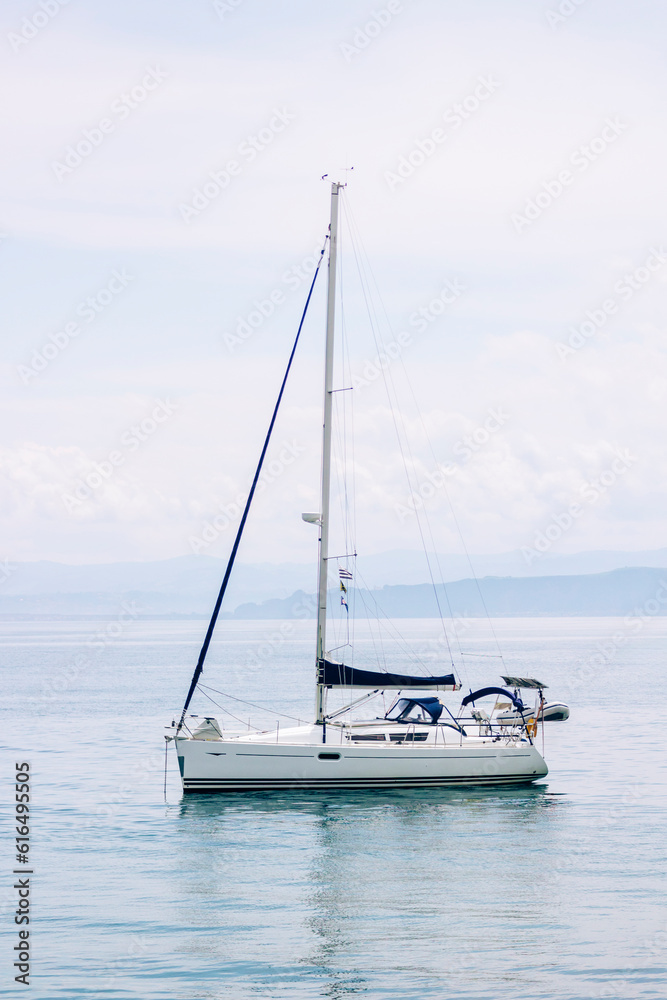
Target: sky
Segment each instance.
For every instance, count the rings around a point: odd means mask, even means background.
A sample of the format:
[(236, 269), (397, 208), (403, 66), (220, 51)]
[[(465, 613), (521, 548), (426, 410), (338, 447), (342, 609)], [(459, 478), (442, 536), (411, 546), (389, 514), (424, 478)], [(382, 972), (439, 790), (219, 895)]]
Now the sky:
[[(10, 563), (45, 559), (73, 563), (151, 560), (202, 552), (220, 557), (228, 553), (308, 289), (312, 260), (327, 231), (331, 180), (347, 183), (343, 197), (375, 277), (382, 343), (393, 352), (382, 375), (355, 272), (355, 242), (343, 228), (341, 320), (354, 421), (355, 545), (368, 553), (417, 548), (425, 513), (432, 544), (442, 552), (523, 552), (527, 563), (551, 555), (597, 549), (646, 550), (667, 545), (665, 418), (667, 371), (664, 306), (667, 264), (664, 4), (650, 0), (400, 0), (272, 3), (267, 0), (68, 0), (6, 0), (0, 13), (3, 151), (0, 202), (2, 325), (0, 452), (1, 558)], [(316, 531), (300, 515), (319, 507), (325, 282), (319, 281), (240, 556), (246, 562), (305, 562), (315, 557)], [(398, 420), (406, 447), (402, 455), (393, 429)], [(396, 389), (394, 409), (388, 405), (387, 378)]]

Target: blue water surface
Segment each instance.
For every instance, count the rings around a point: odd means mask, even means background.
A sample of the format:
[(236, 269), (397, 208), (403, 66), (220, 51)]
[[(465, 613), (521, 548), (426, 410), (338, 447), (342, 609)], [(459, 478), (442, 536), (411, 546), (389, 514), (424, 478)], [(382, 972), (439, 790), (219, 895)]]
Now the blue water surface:
[[(116, 622), (5, 622), (0, 625), (3, 686), (3, 805), (11, 805), (14, 760), (30, 760), (33, 776), (32, 849), (32, 987), (13, 983), (14, 908), (12, 826), (4, 824), (2, 919), (5, 995), (44, 1000), (85, 997), (94, 1000), (268, 1000), (458, 998), (469, 1000), (628, 998), (667, 996), (667, 916), (665, 894), (667, 803), (663, 713), (667, 620), (506, 619), (493, 622), (507, 671), (541, 678), (551, 697), (571, 704), (571, 720), (544, 727), (549, 778), (528, 788), (182, 796), (173, 751), (169, 753), (164, 796), (164, 730), (183, 703), (205, 622)], [(236, 722), (199, 694), (191, 710), (220, 716), (229, 725), (274, 725), (278, 712), (309, 719), (313, 700), (313, 623), (224, 622), (205, 672), (209, 684), (268, 711), (208, 693), (238, 717)], [(409, 665), (405, 647), (416, 648), (425, 662), (445, 666), (437, 621), (396, 621), (397, 635), (383, 641), (381, 656), (396, 669)], [(502, 667), (489, 623), (471, 623), (461, 640), (466, 684), (499, 683)], [(358, 655), (372, 663), (378, 640), (366, 623), (358, 626)]]

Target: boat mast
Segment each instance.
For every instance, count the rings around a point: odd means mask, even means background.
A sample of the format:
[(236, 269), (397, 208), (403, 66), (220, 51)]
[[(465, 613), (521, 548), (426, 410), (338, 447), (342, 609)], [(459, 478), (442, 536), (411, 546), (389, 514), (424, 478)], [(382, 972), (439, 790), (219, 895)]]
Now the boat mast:
[(334, 343), (335, 298), (339, 192), (344, 185), (334, 181), (331, 190), (331, 211), (328, 274), (325, 377), (321, 490), (321, 517), (319, 547), (319, 566), (317, 632), (317, 668), (316, 723), (324, 723), (324, 704), (323, 663), (325, 654), (328, 569), (328, 550), (331, 460), (331, 431)]

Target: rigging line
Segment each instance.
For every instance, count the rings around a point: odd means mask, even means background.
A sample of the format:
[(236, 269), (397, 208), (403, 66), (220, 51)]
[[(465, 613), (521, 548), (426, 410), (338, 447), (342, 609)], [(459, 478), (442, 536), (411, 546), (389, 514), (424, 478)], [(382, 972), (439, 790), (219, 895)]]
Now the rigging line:
[[(502, 653), (474, 567), (445, 482), (443, 482), (444, 493), (473, 579), (475, 583), (490, 629), (501, 659)], [(409, 376), (402, 355), (398, 359), (415, 404), (416, 411), (422, 425), (428, 446), (437, 467), (438, 462)], [(363, 246), (363, 240), (358, 236), (361, 249), (366, 258), (366, 265), (373, 281), (378, 299), (382, 308), (389, 331), (393, 333), (392, 327), (384, 304), (372, 266)], [(430, 534), (434, 544), (434, 554), (451, 614), (451, 607), (437, 552), (430, 527), (430, 520), (425, 510), (426, 519)], [(457, 633), (456, 638), (460, 650), (460, 641)], [(352, 217), (351, 207), (347, 212)]]
[[(345, 401), (346, 405), (344, 412), (345, 424), (345, 468), (347, 474), (348, 464), (347, 448), (349, 443), (351, 470), (351, 503), (349, 499), (347, 485), (347, 475), (345, 483), (347, 510), (346, 530), (349, 534), (349, 540), (355, 543), (352, 547), (356, 553), (356, 479), (355, 456), (354, 415), (354, 391)], [(343, 369), (345, 382), (354, 389), (354, 380), (352, 368), (352, 354), (349, 341), (347, 319), (345, 311), (345, 300), (344, 289), (345, 271), (342, 264), (346, 259), (347, 238), (349, 229), (346, 225), (347, 221), (347, 202), (345, 198), (340, 201), (343, 209), (340, 242), (341, 251), (340, 258), (340, 308), (343, 354)], [(349, 435), (347, 431), (348, 422), (348, 411), (350, 428)], [(343, 239), (344, 243), (345, 252), (343, 252)]]
[[(357, 564), (355, 564), (355, 574), (361, 582), (367, 594), (375, 606), (375, 610), (367, 604), (363, 590), (356, 586), (352, 589), (355, 597), (354, 612), (356, 620), (356, 601), (357, 595), (366, 613), (366, 619), (377, 665), (387, 671), (387, 660), (384, 645), (379, 612), (384, 613), (376, 600), (370, 592), (367, 584)], [(374, 629), (375, 627), (377, 631), (377, 639)], [(398, 638), (402, 638), (397, 631)]]
[(483, 607), (486, 618), (498, 652), (498, 656), (504, 661), (504, 657), (500, 645), (480, 584), (480, 582), (476, 574), (461, 530), (449, 494), (445, 485), (443, 485), (444, 490), (456, 528), (478, 593)]
[(221, 606), (235, 560), (271, 437), (294, 358), (301, 333), (325, 252), (329, 236), (327, 235), (316, 267), (288, 362), (253, 480), (229, 558), (224, 576), (193, 676), (177, 729), (177, 735), (183, 725), (185, 716), (203, 669), (204, 663), (213, 634)]
[[(349, 475), (348, 446), (347, 407), (343, 407), (341, 424), (343, 424), (341, 446), (341, 452), (343, 461), (342, 478), (342, 489), (339, 495), (346, 553), (351, 553), (336, 559), (339, 566), (343, 558), (345, 568), (350, 569), (350, 559), (356, 559), (356, 540), (353, 536), (350, 511), (351, 509), (350, 496), (348, 487)], [(345, 630), (348, 644), (350, 644), (351, 629), (350, 624), (350, 611), (349, 607), (351, 595), (353, 588), (348, 586), (348, 592), (345, 597), (347, 608), (345, 616)]]
[[(393, 335), (393, 330), (379, 290), (377, 282), (360, 234), (356, 233), (356, 237), (359, 244), (359, 256), (357, 261), (365, 299), (369, 315), (372, 307), (371, 326), (375, 341), (376, 348), (380, 346), (387, 351), (387, 348), (379, 328), (380, 324), (372, 301), (366, 293), (366, 289), (363, 285), (364, 279), (367, 283), (369, 291), (374, 287), (376, 295), (381, 305), (389, 333)], [(392, 376), (387, 366), (381, 366), (391, 410), (394, 406), (400, 411), (397, 390)], [(406, 440), (406, 446), (411, 458), (413, 467), (416, 463), (414, 459), (405, 428), (403, 428)], [(380, 337), (379, 346), (375, 330), (376, 326)], [(350, 223), (352, 224), (353, 218), (350, 210)], [(367, 270), (370, 276), (364, 278)], [(396, 435), (401, 442), (400, 434)], [(412, 473), (416, 475), (414, 467)], [(410, 482), (408, 487), (413, 488)], [(421, 417), (421, 412), (417, 408)]]
[[(407, 657), (426, 670), (426, 666), (409, 645), (402, 634), (383, 609), (370, 590), (360, 571), (358, 574), (368, 596), (373, 603), (374, 610), (367, 604), (362, 591), (359, 591), (360, 599), (369, 616), (369, 623), (374, 621), (378, 629), (378, 636), (381, 644), (382, 626), (389, 632)], [(384, 649), (382, 645), (383, 655), (384, 657)], [(373, 636), (371, 625), (371, 636)]]
[[(373, 615), (372, 611), (368, 606), (361, 590), (355, 588), (355, 615), (356, 613), (356, 598), (358, 598), (366, 611), (371, 643), (376, 662), (386, 670), (386, 661), (384, 658), (384, 651), (381, 643), (379, 653), (373, 626), (374, 621), (379, 626), (379, 622), (376, 621), (377, 617)], [(379, 627), (378, 628), (378, 639), (379, 637)]]
[[(423, 514), (433, 549), (433, 555), (442, 587), (450, 617), (454, 622), (454, 616), (450, 599), (434, 537), (428, 511), (424, 508)], [(436, 466), (438, 462), (426, 425), (422, 411), (420, 407), (402, 355), (398, 359), (412, 397), (418, 417), (421, 423), (428, 446)], [(359, 234), (360, 249), (365, 258), (365, 265), (369, 273), (390, 334), (395, 335), (385, 306), (372, 265), (364, 248), (363, 240)], [(452, 503), (446, 488), (446, 483), (442, 483), (445, 487), (445, 495), (457, 529), (458, 534), (467, 557), (473, 578), (477, 582), (459, 525), (454, 514)], [(460, 637), (455, 629), (454, 637), (460, 656), (461, 652)], [(449, 641), (446, 628), (443, 621), (442, 624), (446, 642), (449, 648)], [(428, 564), (429, 557), (425, 552)], [(349, 215), (353, 216), (350, 208)], [(483, 604), (484, 598), (480, 595)]]
[(492, 654), (476, 653), (467, 651), (463, 651), (462, 654), (464, 656), (472, 656), (481, 657), (498, 658), (503, 659), (502, 654)]
[[(333, 478), (335, 482), (335, 501), (339, 509), (340, 522), (343, 527), (344, 551), (348, 550), (346, 478), (345, 429), (344, 417), (345, 413), (345, 397), (335, 396), (332, 402), (332, 440), (333, 462)], [(339, 643), (343, 626), (342, 620), (330, 614), (331, 627), (335, 637), (335, 642)], [(341, 594), (337, 588), (335, 606)], [(341, 646), (329, 647), (328, 653)], [(341, 379), (345, 382), (344, 367)], [(327, 560), (338, 559), (328, 555)], [(349, 635), (349, 624), (345, 628)], [(336, 578), (336, 585), (340, 581)], [(349, 612), (345, 617), (349, 618)]]
[[(358, 255), (356, 260), (357, 266), (362, 283), (362, 288), (364, 295), (374, 337), (377, 349), (378, 344), (374, 328), (378, 323), (378, 319), (372, 315), (370, 305), (364, 282), (363, 274), (367, 268), (369, 271), (384, 313), (389, 331), (391, 332), (391, 324), (389, 321), (383, 301), (377, 288), (377, 282), (371, 266), (364, 251), (363, 246), (363, 241), (359, 237), (360, 251), (362, 258), (361, 264)], [(424, 550), (428, 568), (431, 576), (431, 583), (434, 589), (434, 594), (440, 615), (441, 624), (444, 638), (448, 651), (450, 661), (453, 665), (452, 653), (446, 626), (442, 618), (442, 611), (440, 606), (430, 563), (430, 559), (421, 529), (421, 525), (418, 525), (422, 536), (422, 545)], [(453, 620), (454, 616), (439, 560), (438, 558), (430, 520), (425, 512), (427, 529), (430, 536), (435, 555), (436, 564), (440, 577), (450, 616)], [(395, 428), (399, 445), (401, 448), (401, 436), (398, 427), (396, 427), (395, 416), (393, 410), (395, 404), (392, 398), (392, 392), (396, 396), (396, 389), (393, 383), (390, 387), (385, 379), (385, 387), (395, 424)], [(403, 645), (411, 659), (416, 659), (424, 669), (422, 660), (414, 656), (414, 652), (405, 647), (403, 637), (385, 614), (386, 622), (385, 627), (391, 629), (399, 640), (401, 646)], [(346, 203), (345, 219), (352, 230), (353, 223), (354, 225), (351, 211)], [(409, 474), (405, 460), (405, 456), (403, 454), (403, 460), (409, 487), (412, 485), (409, 480)], [(409, 386), (414, 400), (415, 397), (414, 390), (408, 379)], [(457, 644), (460, 653), (460, 639), (457, 632), (456, 636)], [(365, 600), (363, 602), (368, 613), (371, 613)], [(407, 379), (407, 375), (403, 361), (402, 366)], [(379, 605), (374, 601), (378, 610), (381, 611)], [(421, 410), (419, 413), (423, 424), (423, 417), (421, 417)], [(412, 460), (414, 465), (414, 457), (411, 455)], [(390, 375), (389, 381), (393, 382)], [(356, 247), (353, 247), (356, 255)], [(368, 279), (366, 280), (370, 286)], [(384, 343), (381, 344), (384, 348)], [(420, 517), (417, 517), (418, 522)], [(378, 622), (378, 628), (380, 627)]]
[[(340, 400), (340, 427), (342, 466), (342, 492), (341, 499), (343, 531), (346, 551), (356, 551), (356, 533), (353, 529), (351, 513), (351, 506), (349, 485), (350, 465), (348, 453), (351, 430), (348, 426), (350, 422), (348, 415), (352, 408), (352, 397), (343, 396)], [(340, 304), (342, 350), (341, 351), (341, 368), (344, 385), (352, 385), (350, 351), (347, 333), (347, 321), (343, 306), (345, 301), (344, 287), (344, 262), (346, 258), (346, 243), (347, 231), (342, 225), (339, 244)], [(347, 644), (350, 644), (350, 625), (349, 604), (346, 602), (345, 627)]]
[[(462, 547), (465, 555), (466, 560), (483, 608), (485, 616), (500, 658), (503, 659), (503, 655), (481, 587), (479, 579), (475, 571), (451, 498), (446, 482), (443, 477), (442, 487), (444, 495)], [(420, 413), (425, 436), (434, 461), (437, 466), (437, 459), (425, 425)], [(407, 382), (417, 406), (417, 401), (401, 357), (400, 362), (404, 370)], [(442, 576), (439, 561), (439, 557), (436, 551), (435, 557)], [(449, 606), (449, 599), (443, 579), (443, 586)], [(457, 633), (456, 637), (460, 652), (460, 641)], [(430, 522), (426, 514), (427, 523), (430, 531)]]
[[(420, 657), (416, 654), (403, 635), (394, 623), (392, 619), (388, 616), (370, 590), (360, 571), (357, 572), (365, 588), (368, 595), (373, 602), (376, 608), (376, 616), (379, 624), (380, 617), (385, 620), (383, 622), (388, 631), (393, 632), (393, 636), (403, 651), (412, 660), (427, 672), (429, 668), (427, 666)], [(367, 606), (364, 601), (365, 608)]]
[[(399, 448), (403, 463), (409, 490), (414, 493), (412, 486), (404, 449), (398, 425), (391, 393), (397, 394), (392, 379), (385, 366), (381, 366), (381, 372)], [(444, 618), (431, 564), (428, 553), (419, 513), (415, 508), (415, 515), (433, 591), (449, 655), (450, 661), (453, 666), (453, 660), (449, 638), (444, 622)], [(379, 354), (379, 345), (376, 330), (377, 320), (374, 324), (371, 308), (364, 283), (363, 270), (357, 253), (356, 242), (352, 240), (353, 251), (359, 272), (362, 286), (362, 292), (368, 313), (374, 341)], [(414, 459), (410, 451), (410, 456), (414, 467)], [(352, 223), (351, 214), (348, 210), (348, 217)], [(408, 452), (410, 444), (406, 442)], [(352, 233), (352, 224), (350, 228)]]
[[(394, 637), (402, 647), (403, 653), (411, 654), (411, 650), (399, 629), (394, 624), (392, 620), (386, 613), (373, 594), (370, 586), (360, 570), (357, 566), (356, 572), (359, 579), (364, 588), (366, 593), (376, 609), (373, 618), (380, 624), (380, 619), (385, 619), (384, 624), (388, 631), (393, 631)], [(369, 610), (363, 595), (361, 598), (365, 608)], [(359, 591), (360, 595), (363, 593)]]
[[(343, 396), (340, 401), (342, 417), (340, 424), (339, 431), (341, 438), (342, 475), (343, 495), (341, 499), (343, 512), (343, 526), (346, 549), (349, 537), (349, 502), (347, 488), (347, 397)], [(341, 316), (341, 329), (342, 337), (341, 364), (342, 380), (344, 385), (348, 385), (349, 381), (346, 376), (346, 351), (347, 347), (345, 333), (345, 324), (342, 305), (345, 299), (343, 281), (343, 260), (345, 247), (343, 226), (340, 228), (339, 245), (338, 269), (340, 282), (339, 287), (339, 309)]]
[[(342, 461), (342, 489), (339, 494), (341, 509), (341, 520), (346, 552), (356, 552), (356, 506), (354, 456), (354, 393), (350, 397), (344, 396), (340, 400), (340, 414), (337, 406), (337, 414), (340, 420), (338, 431)], [(341, 368), (343, 384), (353, 388), (351, 353), (348, 335), (347, 316), (345, 310), (345, 267), (348, 229), (342, 224), (339, 237), (339, 309), (342, 347), (341, 354)], [(351, 645), (354, 639), (355, 624), (354, 613), (355, 602), (348, 600), (345, 617), (345, 628), (347, 644)], [(353, 618), (351, 626), (349, 603), (352, 603)], [(352, 480), (350, 491), (350, 476)]]
[[(338, 402), (334, 400), (333, 436), (337, 451), (341, 457), (342, 471), (338, 462), (335, 463), (335, 470), (337, 489), (337, 500), (340, 511), (340, 515), (344, 530), (345, 550), (349, 552), (347, 525), (346, 468), (344, 434), (344, 425), (341, 430), (341, 425), (345, 421), (340, 419)], [(327, 557), (330, 561), (332, 556)], [(344, 415), (344, 404), (342, 410)]]
[[(355, 232), (355, 237), (359, 245), (359, 251), (353, 240), (353, 247), (363, 294), (369, 318), (376, 349), (385, 345), (380, 332), (378, 319), (373, 302), (369, 295), (372, 283), (366, 275), (368, 269), (375, 285), (377, 297), (381, 299), (374, 276), (363, 245), (363, 241), (359, 234)], [(398, 394), (388, 367), (380, 365), (390, 410), (394, 423), (397, 439), (402, 456), (409, 489), (413, 491), (413, 486), (410, 480), (410, 474), (403, 449), (407, 447), (413, 466), (416, 466), (405, 427), (402, 431), (406, 438), (404, 446), (401, 431), (396, 420), (396, 411), (400, 412), (398, 400)], [(347, 210), (348, 220), (351, 230), (356, 227), (351, 210)], [(429, 557), (425, 545), (422, 538), (425, 555), (428, 563)], [(413, 467), (413, 475), (417, 472)], [(389, 328), (391, 333), (391, 324)]]
[[(501, 659), (504, 658), (488, 610), (483, 593), (468, 550), (446, 483), (443, 477), (442, 488), (462, 547), (473, 579), (485, 613), (486, 618)], [(402, 356), (399, 360), (421, 421), (427, 443), (435, 464), (437, 467), (438, 461), (423, 418), (418, 406), (415, 394), (402, 358)], [(451, 607), (445, 583), (442, 579), (443, 586), (451, 615)], [(434, 552), (441, 578), (442, 572), (437, 551)], [(435, 549), (435, 545), (427, 513), (425, 512), (426, 519)], [(460, 653), (460, 641), (457, 633), (456, 638)]]
[(205, 688), (222, 696), (238, 702), (247, 706), (252, 707), (271, 715), (276, 715), (300, 723), (299, 719), (278, 711), (272, 708), (266, 708), (262, 706), (231, 695), (214, 688), (209, 685), (199, 684), (203, 694)]
[(351, 645), (347, 641), (337, 646), (330, 647), (327, 652), (329, 653), (333, 653), (341, 649), (345, 649)]
[[(347, 493), (347, 486), (346, 449), (344, 437), (345, 432), (344, 427), (341, 435), (340, 421), (336, 421), (337, 425), (336, 430), (337, 440), (343, 460), (342, 479), (342, 489), (340, 489), (340, 480), (339, 482), (338, 497), (337, 497), (340, 509), (341, 521), (343, 525), (344, 533), (345, 547), (349, 552), (349, 503)], [(349, 643), (349, 608), (345, 616), (346, 622), (345, 629), (347, 636), (347, 640)], [(329, 561), (333, 558), (338, 562), (341, 557), (328, 557)]]
[[(433, 556), (438, 572), (439, 582), (442, 588), (450, 618), (454, 621), (454, 615), (448, 589), (444, 577), (428, 511), (424, 504), (423, 514), (433, 551)], [(398, 357), (406, 381), (414, 402), (424, 433), (430, 451), (437, 469), (438, 463), (421, 410), (418, 404), (414, 390), (402, 357)], [(454, 629), (454, 638), (458, 649), (459, 657), (461, 654), (461, 647), (459, 633)], [(451, 511), (451, 503), (448, 498), (449, 505)]]
[[(357, 486), (355, 440), (355, 393), (351, 392), (349, 399), (350, 427), (350, 452), (351, 486), (350, 521), (350, 540), (353, 544), (353, 550), (356, 554), (357, 548)], [(354, 610), (356, 606), (356, 586), (353, 590), (353, 613), (351, 631), (351, 642), (354, 643), (356, 631), (356, 622)], [(348, 361), (350, 376), (352, 376), (352, 366), (351, 353), (348, 349)], [(356, 555), (355, 557), (355, 568), (356, 566)]]
[[(202, 694), (206, 697), (223, 712), (245, 727), (246, 722), (232, 713), (217, 702), (204, 690), (204, 686), (201, 684), (200, 689)], [(257, 732), (261, 731), (255, 726), (251, 726), (248, 721), (248, 725)]]
[[(422, 512), (428, 535), (430, 539), (434, 561), (437, 568), (438, 580), (443, 592), (450, 619), (454, 622), (455, 618), (449, 593), (443, 572), (428, 511), (424, 505)], [(402, 356), (398, 357), (399, 363), (415, 406), (416, 413), (421, 424), (424, 435), (436, 469), (439, 465), (428, 431), (424, 417)], [(454, 640), (461, 657), (461, 644), (458, 632), (454, 629)], [(443, 478), (443, 485), (447, 501), (451, 512), (452, 504), (446, 489), (446, 484)], [(379, 299), (388, 324), (390, 323), (383, 301), (378, 291)], [(443, 622), (443, 631), (449, 649), (449, 639)], [(369, 262), (369, 268), (377, 288), (376, 281)]]

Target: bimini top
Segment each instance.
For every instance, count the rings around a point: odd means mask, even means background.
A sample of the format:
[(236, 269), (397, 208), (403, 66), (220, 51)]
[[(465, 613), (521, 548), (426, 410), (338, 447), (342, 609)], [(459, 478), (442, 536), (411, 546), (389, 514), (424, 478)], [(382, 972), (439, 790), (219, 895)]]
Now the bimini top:
[(524, 705), (520, 698), (500, 687), (489, 686), (470, 693), (462, 699), (461, 705), (464, 707), (470, 703), (474, 704), (476, 700), (492, 694), (501, 695), (508, 698), (519, 712), (523, 712), (526, 710)]
[(318, 683), (330, 687), (348, 687), (380, 689), (402, 689), (425, 688), (440, 690), (460, 690), (454, 674), (435, 676), (415, 676), (359, 669), (326, 660), (319, 660)]
[(516, 688), (537, 689), (542, 690), (547, 688), (547, 685), (535, 679), (516, 677), (511, 677), (503, 676), (502, 679), (508, 685)]

